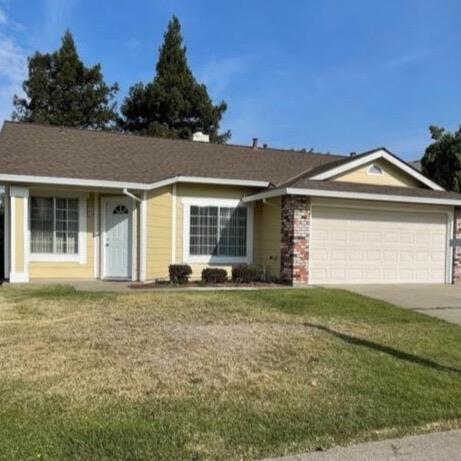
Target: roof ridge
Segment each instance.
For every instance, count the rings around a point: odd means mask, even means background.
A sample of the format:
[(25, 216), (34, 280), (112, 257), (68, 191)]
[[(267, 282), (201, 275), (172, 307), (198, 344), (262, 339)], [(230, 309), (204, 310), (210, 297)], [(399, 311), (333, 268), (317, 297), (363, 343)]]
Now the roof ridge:
[[(125, 132), (109, 130), (105, 130), (59, 125), (52, 125), (44, 123), (34, 122), (24, 122), (8, 120), (4, 120), (4, 124), (7, 124), (19, 126), (27, 126), (40, 127), (52, 130), (66, 130), (86, 133), (91, 134), (118, 136), (128, 138), (184, 143), (191, 143), (198, 144), (199, 142), (188, 139), (174, 138), (164, 138), (157, 136), (153, 136), (143, 135), (136, 133)], [(257, 152), (262, 152), (266, 151), (288, 153), (293, 153), (305, 155), (330, 157), (335, 158), (347, 158), (347, 156), (340, 154), (335, 154), (283, 148), (263, 147), (255, 149), (250, 145), (226, 143), (210, 143), (202, 142), (203, 146), (217, 146), (229, 148), (235, 148), (246, 149)]]

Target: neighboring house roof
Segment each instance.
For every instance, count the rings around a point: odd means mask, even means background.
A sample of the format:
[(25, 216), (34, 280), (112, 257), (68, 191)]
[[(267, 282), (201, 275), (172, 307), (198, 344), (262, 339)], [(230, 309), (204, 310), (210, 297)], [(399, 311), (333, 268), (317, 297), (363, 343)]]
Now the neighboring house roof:
[(422, 165), (421, 160), (417, 160), (415, 161), (411, 161), (410, 163), (416, 170), (421, 171), (422, 171)]
[(317, 154), (276, 149), (216, 144), (159, 138), (40, 125), (10, 122), (5, 123), (0, 135), (0, 173), (3, 174), (86, 179), (150, 184), (167, 178), (178, 176), (187, 176), (262, 181), (276, 185), (284, 182), (300, 173), (347, 157), (325, 154)]

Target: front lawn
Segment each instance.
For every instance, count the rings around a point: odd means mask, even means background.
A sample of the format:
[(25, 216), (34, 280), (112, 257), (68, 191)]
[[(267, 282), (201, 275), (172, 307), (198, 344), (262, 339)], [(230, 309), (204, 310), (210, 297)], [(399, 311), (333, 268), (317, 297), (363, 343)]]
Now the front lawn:
[(447, 323), (343, 291), (322, 289), (237, 292), (97, 294), (76, 292), (67, 287), (19, 289), (7, 288), (0, 289), (0, 460), (250, 460), (414, 433), (461, 427), (461, 328)]

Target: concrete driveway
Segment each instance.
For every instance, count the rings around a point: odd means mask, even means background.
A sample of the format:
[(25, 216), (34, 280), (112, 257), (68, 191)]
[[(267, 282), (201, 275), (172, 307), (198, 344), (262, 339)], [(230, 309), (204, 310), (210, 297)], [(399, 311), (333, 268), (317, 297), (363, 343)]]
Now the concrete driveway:
[(362, 295), (383, 300), (402, 307), (410, 309), (457, 324), (461, 325), (461, 284), (453, 285), (439, 285), (420, 284), (416, 285), (346, 285), (338, 287), (344, 289), (355, 292)]
[(264, 461), (382, 461), (455, 461), (460, 459), (461, 447), (461, 429), (452, 431), (405, 437), (401, 439), (394, 439), (378, 442), (371, 442), (349, 447), (340, 447), (322, 452), (315, 452), (304, 455), (290, 456), (282, 458), (272, 459), (268, 459)]

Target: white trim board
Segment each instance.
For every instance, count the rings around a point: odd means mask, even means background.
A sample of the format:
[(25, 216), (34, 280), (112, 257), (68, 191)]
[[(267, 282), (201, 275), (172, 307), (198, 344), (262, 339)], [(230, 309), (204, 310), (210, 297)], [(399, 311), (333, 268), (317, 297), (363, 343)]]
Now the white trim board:
[(177, 229), (177, 189), (176, 184), (172, 184), (172, 214), (171, 219), (172, 217), (171, 227), (172, 225), (171, 233), (172, 237), (171, 258), (171, 263), (174, 264), (176, 263), (176, 259)]
[(10, 224), (10, 200), (8, 188), (5, 188), (3, 200), (4, 200), (4, 243), (3, 241), (4, 247), (4, 278), (8, 278), (10, 271)]
[[(28, 214), (29, 204), (28, 189), (23, 187), (11, 187), (9, 192), (10, 196), (11, 210), (10, 221), (11, 225), (10, 240), (11, 244), (10, 251), (10, 272), (8, 275), (10, 283), (27, 283), (29, 280), (28, 266), (29, 262), (29, 247), (29, 237)], [(16, 223), (16, 202), (18, 198), (22, 199), (21, 205), (23, 206), (23, 272), (17, 272), (16, 249), (16, 238), (17, 234)]]
[(271, 184), (267, 181), (249, 180), (224, 178), (189, 176), (176, 176), (151, 183), (146, 183), (102, 180), (77, 178), (55, 177), (26, 175), (0, 174), (0, 181), (8, 183), (23, 183), (47, 185), (57, 185), (74, 186), (116, 189), (153, 190), (164, 186), (182, 182), (186, 183), (209, 184), (266, 188)]
[(333, 168), (317, 175), (308, 178), (311, 180), (325, 180), (347, 172), (372, 161), (383, 159), (394, 165), (430, 188), (434, 190), (444, 191), (443, 188), (396, 157), (390, 154), (383, 149), (379, 149), (367, 155), (364, 155), (356, 159), (353, 159), (335, 168)]
[(140, 230), (140, 281), (146, 281), (147, 265), (147, 192), (143, 191), (142, 200), (139, 207), (140, 211), (140, 218), (139, 222)]
[(100, 228), (99, 224), (100, 220), (99, 211), (99, 193), (97, 192), (94, 194), (93, 201), (94, 199), (93, 206), (94, 219), (93, 224), (93, 250), (94, 278), (96, 279), (100, 278)]
[(259, 193), (249, 196), (243, 198), (244, 203), (248, 203), (259, 200), (286, 195), (297, 195), (315, 197), (321, 197), (342, 198), (362, 200), (370, 200), (387, 202), (410, 203), (416, 203), (436, 205), (442, 205), (461, 206), (461, 199), (441, 198), (418, 197), (414, 196), (393, 195), (372, 193), (337, 191), (314, 189), (301, 189), (288, 187)]

